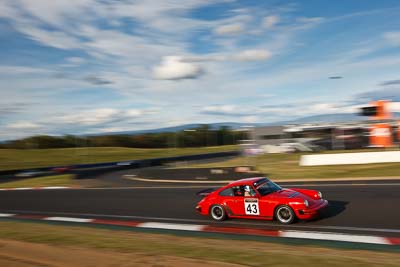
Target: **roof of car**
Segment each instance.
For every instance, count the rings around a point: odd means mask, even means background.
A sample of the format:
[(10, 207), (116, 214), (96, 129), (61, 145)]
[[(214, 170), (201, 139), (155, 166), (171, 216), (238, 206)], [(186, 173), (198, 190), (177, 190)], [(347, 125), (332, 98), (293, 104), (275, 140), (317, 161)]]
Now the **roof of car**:
[(250, 177), (252, 178), (239, 179), (241, 180), (234, 181), (229, 184), (230, 185), (237, 185), (252, 184), (259, 181), (263, 179), (269, 179), (265, 177)]

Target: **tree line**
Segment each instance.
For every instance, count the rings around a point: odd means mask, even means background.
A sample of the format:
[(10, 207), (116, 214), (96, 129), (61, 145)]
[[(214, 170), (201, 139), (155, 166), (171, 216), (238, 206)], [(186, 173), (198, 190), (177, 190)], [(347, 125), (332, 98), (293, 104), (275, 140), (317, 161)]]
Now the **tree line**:
[(17, 140), (10, 141), (0, 144), (0, 148), (7, 149), (36, 149), (59, 148), (86, 147), (119, 147), (142, 148), (155, 148), (194, 147), (217, 146), (237, 144), (239, 140), (246, 139), (246, 132), (242, 131), (236, 131), (232, 130), (228, 127), (223, 126), (216, 130), (211, 129), (208, 125), (204, 125), (193, 129), (174, 132), (152, 133), (129, 135), (125, 134), (117, 135), (76, 136), (74, 135), (57, 136), (39, 135)]

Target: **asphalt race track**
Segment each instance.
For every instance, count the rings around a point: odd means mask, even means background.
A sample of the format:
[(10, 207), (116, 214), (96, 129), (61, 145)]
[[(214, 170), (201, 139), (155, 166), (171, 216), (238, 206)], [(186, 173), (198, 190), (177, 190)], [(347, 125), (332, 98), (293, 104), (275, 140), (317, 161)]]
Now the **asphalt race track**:
[(0, 191), (0, 213), (20, 213), (74, 216), (105, 218), (131, 219), (147, 221), (155, 221), (203, 224), (213, 224), (235, 226), (241, 226), (272, 229), (298, 229), (314, 231), (349, 232), (360, 234), (364, 233), (400, 237), (400, 214), (398, 205), (400, 184), (399, 180), (392, 181), (376, 181), (347, 183), (339, 182), (289, 184), (279, 183), (285, 187), (301, 187), (315, 189), (322, 191), (325, 199), (330, 200), (330, 205), (322, 218), (314, 221), (306, 222), (301, 221), (289, 226), (281, 226), (277, 222), (254, 220), (241, 220), (233, 219), (222, 222), (214, 222), (210, 219), (199, 215), (193, 209), (200, 198), (195, 194), (202, 189), (217, 186), (202, 184), (183, 184), (147, 183), (141, 182), (136, 185), (132, 183), (130, 188), (88, 189), (28, 190)]

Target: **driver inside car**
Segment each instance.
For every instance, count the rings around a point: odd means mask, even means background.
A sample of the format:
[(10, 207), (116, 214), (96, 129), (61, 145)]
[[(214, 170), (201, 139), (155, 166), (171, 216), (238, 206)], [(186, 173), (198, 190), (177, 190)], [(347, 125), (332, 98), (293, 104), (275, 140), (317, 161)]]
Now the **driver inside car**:
[(248, 185), (247, 184), (244, 188), (244, 194), (245, 198), (247, 196), (255, 196), (256, 194), (252, 188)]

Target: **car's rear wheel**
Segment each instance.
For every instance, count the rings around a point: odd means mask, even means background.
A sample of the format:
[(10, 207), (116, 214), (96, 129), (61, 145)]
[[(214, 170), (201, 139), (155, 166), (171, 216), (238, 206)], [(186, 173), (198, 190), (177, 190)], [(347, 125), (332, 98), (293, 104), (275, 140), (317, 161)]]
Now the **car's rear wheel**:
[(294, 222), (296, 218), (296, 216), (292, 208), (286, 205), (282, 205), (277, 207), (275, 212), (275, 216), (278, 221), (283, 224), (290, 224)]
[(213, 205), (210, 209), (210, 214), (212, 218), (213, 219), (217, 221), (221, 221), (225, 220), (227, 216), (224, 207), (220, 205)]

